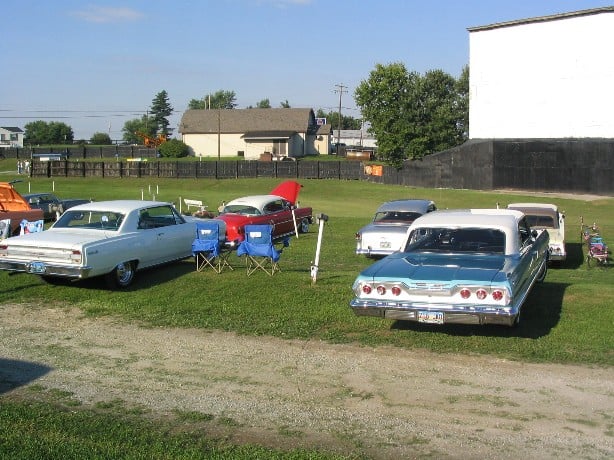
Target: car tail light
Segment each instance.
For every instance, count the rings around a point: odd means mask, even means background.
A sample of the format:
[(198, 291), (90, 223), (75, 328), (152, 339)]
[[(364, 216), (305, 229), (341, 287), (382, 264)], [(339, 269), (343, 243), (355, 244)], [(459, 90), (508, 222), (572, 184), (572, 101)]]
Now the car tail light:
[(395, 296), (399, 296), (401, 293), (401, 288), (398, 286), (393, 286), (391, 289), (392, 294)]
[(485, 289), (484, 289), (481, 288), (476, 291), (476, 296), (479, 300), (483, 300), (487, 297), (487, 293)]
[(469, 289), (465, 288), (463, 288), (462, 290), (461, 288), (460, 294), (463, 299), (467, 299), (471, 296), (471, 292)]
[(378, 294), (381, 295), (385, 295), (386, 293), (386, 287), (382, 285), (378, 285), (376, 289)]
[(361, 233), (357, 232), (355, 235), (355, 239), (358, 241), (361, 241)]
[(371, 285), (365, 284), (362, 287), (362, 292), (365, 294), (371, 294), (372, 290), (372, 289)]
[(82, 259), (82, 254), (81, 252), (77, 250), (73, 250), (70, 257), (71, 262), (76, 263), (80, 263)]
[(8, 253), (8, 245), (4, 244), (2, 245), (0, 245), (0, 256), (6, 256)]
[(499, 301), (503, 299), (504, 295), (502, 291), (500, 290), (496, 290), (492, 292), (492, 296), (495, 301)]

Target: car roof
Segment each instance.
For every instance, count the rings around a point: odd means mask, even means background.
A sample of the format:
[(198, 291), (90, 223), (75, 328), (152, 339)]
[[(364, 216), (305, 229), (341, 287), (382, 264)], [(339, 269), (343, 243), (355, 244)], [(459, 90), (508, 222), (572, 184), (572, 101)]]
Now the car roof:
[(456, 209), (452, 210), (440, 210), (425, 214), (414, 221), (411, 227), (436, 227), (440, 226), (447, 227), (466, 227), (485, 226), (503, 228), (512, 228), (517, 229), (518, 223), (525, 215), (521, 212), (516, 210), (504, 209)]
[(552, 204), (540, 203), (511, 203), (507, 205), (507, 209), (520, 209), (518, 210), (527, 209), (536, 210), (540, 209), (552, 211), (557, 212), (558, 209), (556, 205)]
[(149, 207), (166, 205), (170, 205), (172, 203), (156, 201), (132, 200), (111, 200), (107, 201), (99, 201), (91, 202), (69, 208), (69, 211), (89, 210), (102, 211), (108, 211), (126, 213), (136, 210)]
[(434, 206), (434, 202), (429, 200), (419, 199), (400, 199), (396, 200), (393, 200), (386, 202), (379, 206), (376, 212), (387, 212), (391, 211), (408, 212), (418, 212), (423, 214), (427, 212), (430, 206)]
[(232, 200), (226, 204), (226, 206), (237, 205), (244, 205), (251, 206), (256, 208), (261, 209), (268, 203), (272, 201), (285, 199), (281, 197), (276, 195), (253, 195), (239, 198)]

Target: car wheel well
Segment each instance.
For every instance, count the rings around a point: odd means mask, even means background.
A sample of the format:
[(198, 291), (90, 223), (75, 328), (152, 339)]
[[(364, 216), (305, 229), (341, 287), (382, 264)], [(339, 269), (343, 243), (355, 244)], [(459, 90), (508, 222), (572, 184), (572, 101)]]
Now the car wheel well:
[(110, 272), (105, 275), (105, 282), (110, 289), (125, 289), (133, 282), (138, 265), (138, 261), (135, 260), (119, 262)]

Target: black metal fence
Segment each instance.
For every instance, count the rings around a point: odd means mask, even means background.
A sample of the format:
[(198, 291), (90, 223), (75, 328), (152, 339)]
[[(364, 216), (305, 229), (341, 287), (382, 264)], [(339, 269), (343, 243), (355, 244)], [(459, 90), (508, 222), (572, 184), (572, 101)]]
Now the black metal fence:
[[(158, 161), (152, 151), (134, 146), (81, 147), (60, 150), (69, 154), (70, 161), (33, 162), (31, 175), (41, 177), (146, 177), (223, 179), (260, 177), (353, 180), (367, 180), (385, 184), (432, 188), (473, 189), (478, 190), (509, 189), (614, 195), (614, 139), (584, 139), (546, 140), (490, 140), (470, 141), (458, 147), (425, 157), (423, 160), (407, 161), (400, 170), (386, 165), (377, 170), (382, 175), (374, 175), (375, 168), (367, 168), (368, 163), (343, 159), (339, 161), (190, 161)], [(5, 149), (5, 157), (30, 158), (33, 153), (42, 153), (43, 149)], [(99, 157), (105, 161), (88, 161)], [(140, 158), (148, 161), (131, 161)]]

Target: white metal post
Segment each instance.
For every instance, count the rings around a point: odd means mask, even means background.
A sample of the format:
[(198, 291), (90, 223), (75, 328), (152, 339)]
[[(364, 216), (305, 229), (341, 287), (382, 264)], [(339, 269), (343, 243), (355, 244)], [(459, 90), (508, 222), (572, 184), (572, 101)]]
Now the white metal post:
[(320, 214), (316, 217), (319, 224), (319, 230), (316, 250), (315, 261), (312, 263), (310, 273), (311, 271), (312, 284), (316, 284), (319, 265), (320, 252), (323, 233), (324, 223), (328, 220), (328, 216), (324, 214)]

